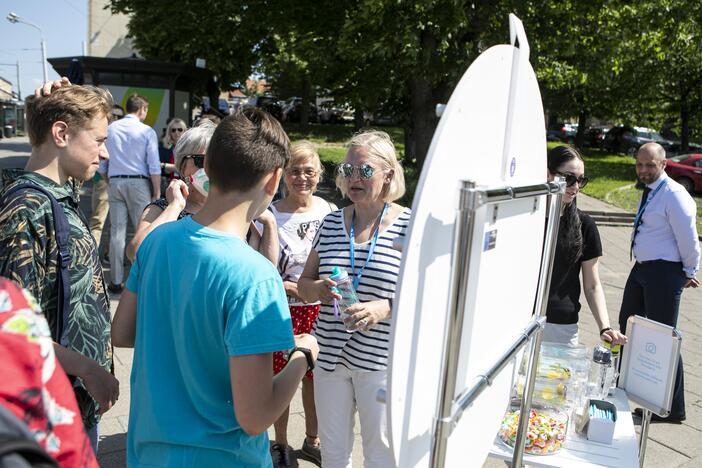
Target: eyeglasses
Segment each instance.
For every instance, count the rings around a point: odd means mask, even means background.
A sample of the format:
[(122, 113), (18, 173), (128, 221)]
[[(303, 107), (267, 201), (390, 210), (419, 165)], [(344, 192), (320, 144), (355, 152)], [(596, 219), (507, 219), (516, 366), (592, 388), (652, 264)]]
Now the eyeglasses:
[(557, 172), (557, 174), (565, 178), (566, 186), (569, 187), (573, 186), (577, 182), (580, 189), (585, 187), (589, 181), (587, 177), (583, 175), (579, 177), (569, 173), (563, 173)]
[(303, 175), (308, 178), (314, 178), (318, 173), (318, 171), (312, 168), (291, 168), (285, 171), (287, 174), (293, 177), (300, 177)]
[(368, 164), (365, 163), (358, 166), (355, 166), (349, 163), (339, 164), (337, 171), (340, 176), (347, 178), (351, 178), (353, 174), (354, 170), (358, 171), (359, 177), (364, 180), (370, 179), (374, 174), (376, 169)]
[(187, 155), (183, 156), (183, 162), (188, 159), (192, 159), (195, 166), (199, 168), (203, 168), (204, 166), (204, 160), (205, 156), (204, 155), (196, 154), (189, 154), (191, 155)]
[(180, 133), (184, 132), (184, 129), (182, 128), (171, 128), (170, 131), (172, 133), (178, 132)]

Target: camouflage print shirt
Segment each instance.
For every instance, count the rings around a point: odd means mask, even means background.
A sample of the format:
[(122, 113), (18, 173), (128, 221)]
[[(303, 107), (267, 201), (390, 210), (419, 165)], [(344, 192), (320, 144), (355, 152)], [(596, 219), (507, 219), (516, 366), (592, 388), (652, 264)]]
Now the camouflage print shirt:
[[(39, 174), (16, 169), (3, 171), (3, 193), (14, 185), (30, 183), (39, 185), (48, 190), (59, 202), (63, 208), (70, 226), (69, 248), (70, 258), (69, 268), (72, 310), (63, 330), (68, 339), (69, 348), (95, 361), (108, 371), (112, 368), (112, 357), (109, 301), (105, 289), (105, 284), (96, 246), (78, 206), (78, 187), (72, 180), (61, 186)], [(57, 247), (51, 203), (48, 198), (40, 192), (28, 189), (16, 192), (0, 205), (0, 274), (15, 281), (37, 298), (51, 328), (55, 327), (58, 310), (58, 284)], [(86, 429), (97, 424), (99, 417), (96, 411), (96, 403), (90, 396), (79, 378), (71, 378)]]

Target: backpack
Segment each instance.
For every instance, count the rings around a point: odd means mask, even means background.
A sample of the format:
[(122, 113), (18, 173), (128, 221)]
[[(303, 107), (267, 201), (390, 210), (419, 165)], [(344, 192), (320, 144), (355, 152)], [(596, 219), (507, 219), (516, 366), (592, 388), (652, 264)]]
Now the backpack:
[(35, 190), (42, 193), (48, 198), (51, 203), (56, 240), (58, 245), (58, 254), (57, 263), (59, 270), (59, 274), (57, 279), (58, 287), (58, 306), (56, 323), (54, 329), (51, 330), (53, 340), (65, 347), (68, 345), (68, 340), (63, 337), (64, 326), (68, 321), (71, 311), (71, 299), (69, 270), (70, 256), (68, 245), (70, 233), (70, 226), (64, 210), (58, 201), (49, 191), (44, 188), (34, 184), (19, 184), (12, 187), (5, 192), (2, 198), (2, 205), (5, 205), (10, 196), (15, 193), (29, 189)]
[(24, 423), (20, 420), (11, 412), (2, 405), (0, 405), (0, 468), (27, 468), (31, 467), (42, 468), (58, 468), (58, 464), (36, 441)]

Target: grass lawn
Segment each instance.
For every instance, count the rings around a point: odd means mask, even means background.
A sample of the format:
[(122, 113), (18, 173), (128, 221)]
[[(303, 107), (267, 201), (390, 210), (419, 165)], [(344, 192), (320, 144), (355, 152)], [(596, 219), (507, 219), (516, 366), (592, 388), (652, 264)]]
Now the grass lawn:
[[(636, 182), (634, 165), (636, 160), (632, 157), (614, 154), (609, 154), (594, 150), (585, 150), (583, 154), (585, 161), (585, 173), (591, 180), (582, 192), (631, 212), (636, 212), (641, 196), (641, 190), (629, 186)], [(699, 193), (694, 198), (697, 205), (697, 223), (698, 233), (702, 234), (702, 197)], [(556, 142), (548, 142), (548, 149), (561, 144)]]
[[(635, 161), (633, 157), (607, 153), (596, 150), (587, 149), (582, 153), (585, 160), (586, 175), (591, 179), (583, 193), (632, 212), (636, 211), (642, 192), (634, 187), (624, 188), (636, 182), (634, 165)], [(332, 125), (310, 124), (307, 132), (301, 132), (299, 124), (286, 124), (285, 128), (292, 141), (307, 139), (318, 145), (318, 151), (327, 175), (334, 174), (335, 167), (343, 160), (346, 152), (346, 143), (355, 133), (352, 125)], [(406, 167), (404, 173), (408, 192), (399, 202), (406, 206), (411, 206), (414, 193), (419, 176), (415, 168)], [(404, 152), (404, 138), (403, 129), (396, 127), (383, 127), (379, 129), (389, 133), (394, 142), (398, 156), (402, 159)], [(702, 198), (699, 194), (695, 198), (697, 205), (697, 219), (698, 231), (702, 234)], [(550, 149), (562, 143), (548, 141), (547, 148)]]

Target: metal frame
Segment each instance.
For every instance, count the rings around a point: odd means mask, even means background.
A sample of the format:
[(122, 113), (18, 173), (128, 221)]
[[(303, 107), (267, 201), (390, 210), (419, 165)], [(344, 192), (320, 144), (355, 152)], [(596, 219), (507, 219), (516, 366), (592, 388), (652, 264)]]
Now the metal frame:
[[(531, 342), (526, 382), (521, 404), (521, 414), (528, 414), (530, 410), (538, 355), (545, 316), (550, 279), (559, 223), (561, 202), (565, 187), (562, 177), (553, 182), (526, 186), (479, 189), (473, 181), (463, 181), (460, 190), (460, 199), (454, 231), (454, 235), (448, 318), (444, 343), (443, 363), (439, 407), (432, 434), (431, 463), (432, 468), (443, 468), (446, 457), (448, 438), (465, 411), (487, 387), (491, 386), (494, 379), (527, 343)], [(549, 219), (546, 232), (546, 239), (539, 277), (535, 309), (537, 315), (501, 358), (482, 374), (477, 382), (454, 399), (465, 307), (467, 299), (472, 244), (476, 210), (485, 205), (535, 196), (546, 196), (548, 200)], [(528, 418), (521, 418), (514, 453), (512, 467), (521, 467)]]

